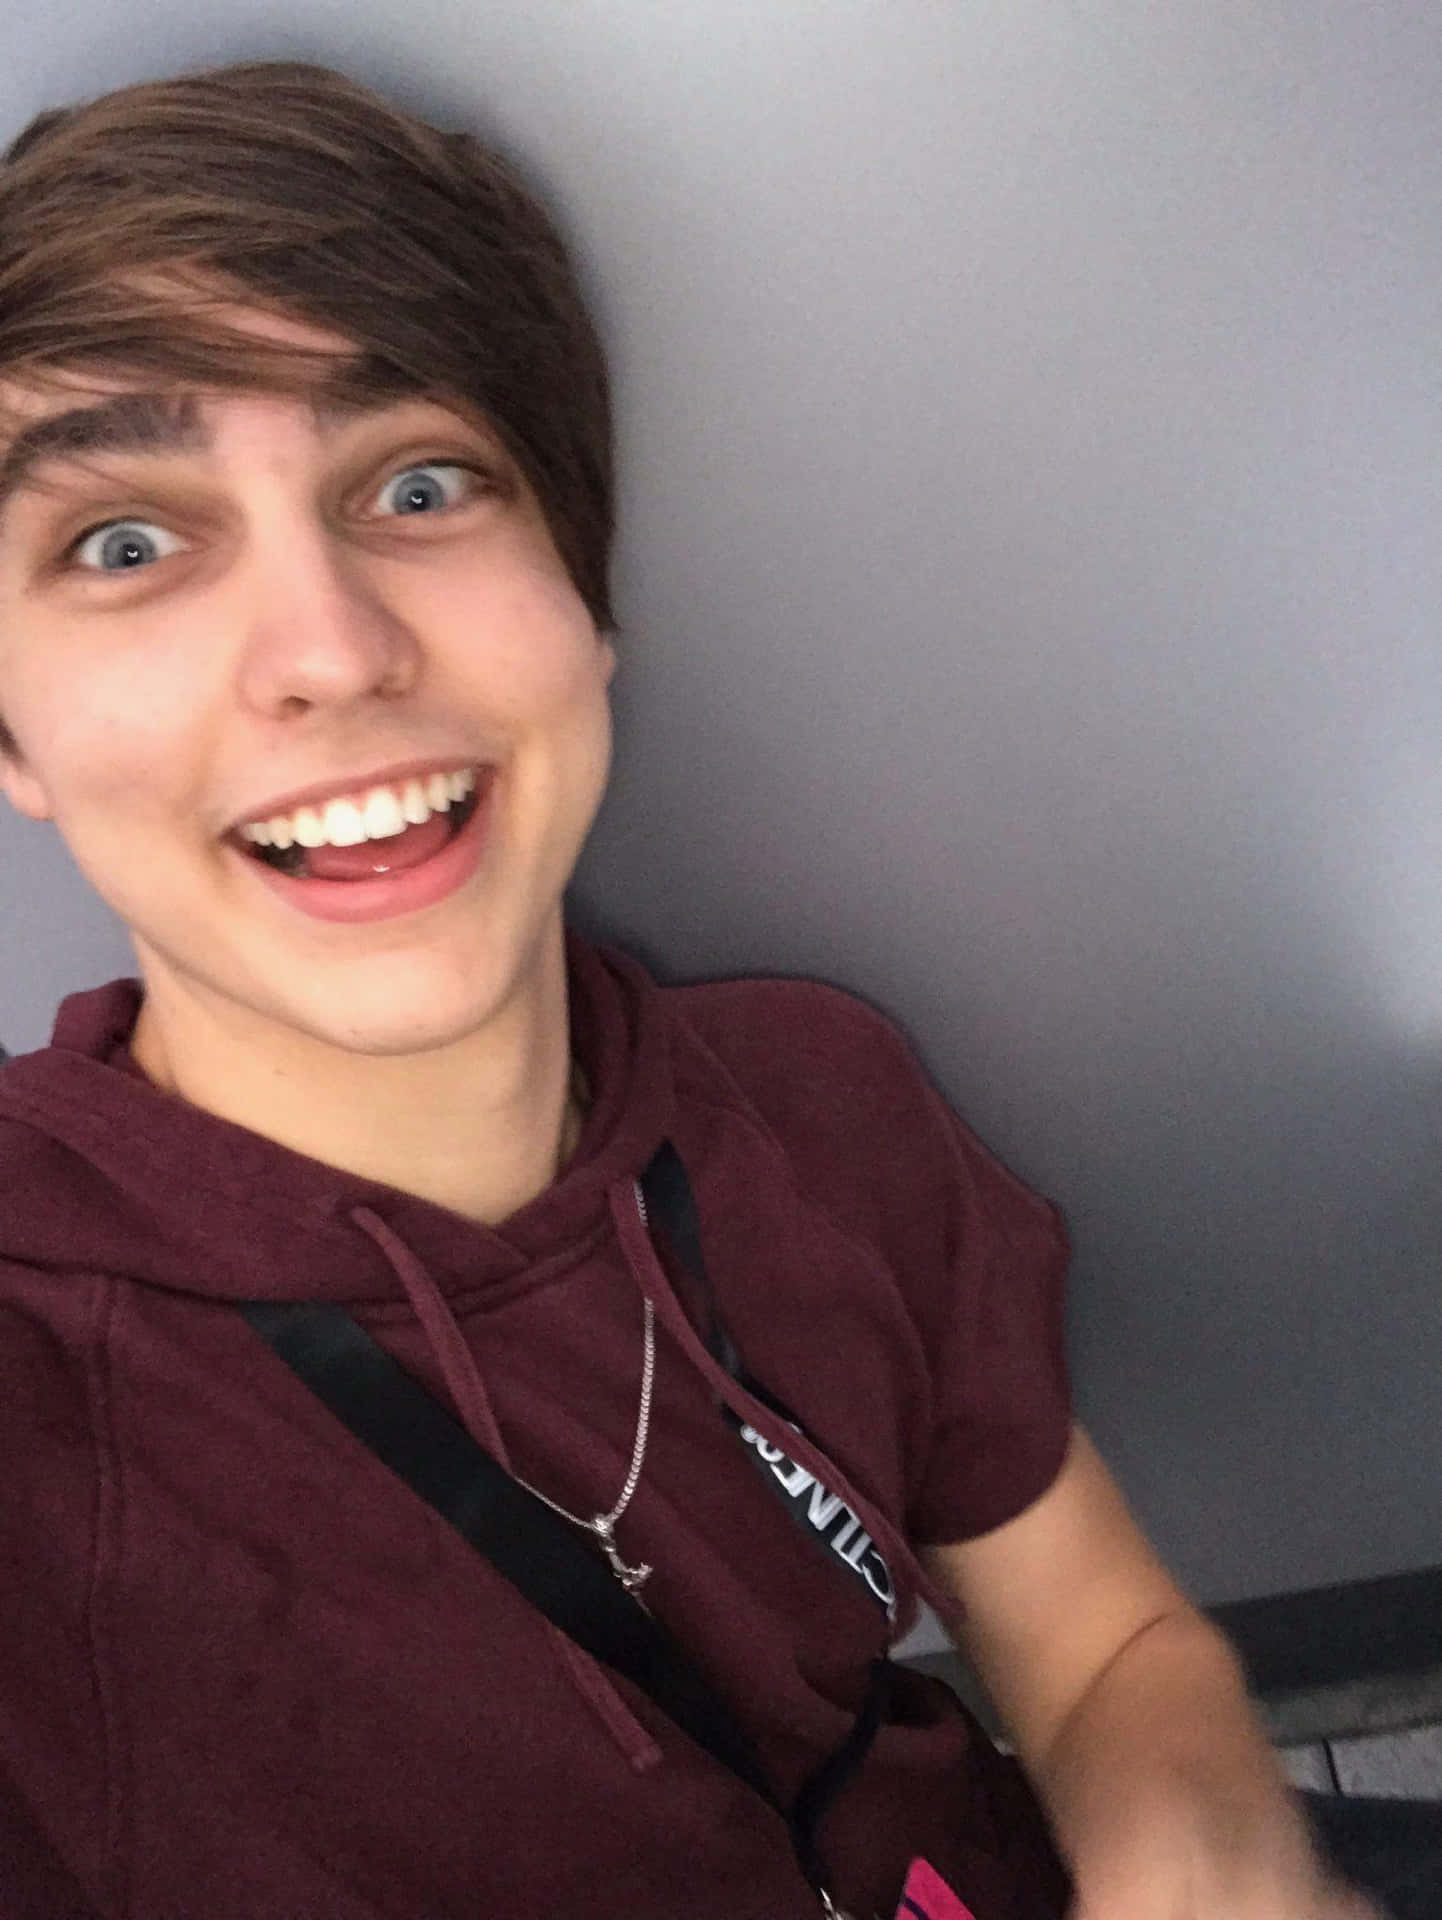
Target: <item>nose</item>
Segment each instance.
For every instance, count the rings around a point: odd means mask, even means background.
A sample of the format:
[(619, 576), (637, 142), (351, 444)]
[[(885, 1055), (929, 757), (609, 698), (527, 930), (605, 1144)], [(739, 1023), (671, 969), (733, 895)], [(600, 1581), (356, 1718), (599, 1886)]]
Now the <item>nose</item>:
[(416, 634), (368, 576), (361, 560), (319, 525), (308, 527), (293, 520), (282, 546), (256, 551), (240, 585), (247, 602), (244, 619), (245, 643), (239, 670), (241, 698), (252, 710), (267, 717), (297, 716), (316, 709), (405, 694), (416, 685), (422, 655)]

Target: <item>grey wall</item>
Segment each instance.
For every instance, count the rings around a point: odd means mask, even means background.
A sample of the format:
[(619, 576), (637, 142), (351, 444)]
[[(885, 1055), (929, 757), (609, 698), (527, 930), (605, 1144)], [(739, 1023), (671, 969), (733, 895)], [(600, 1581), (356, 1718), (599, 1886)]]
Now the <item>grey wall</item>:
[[(583, 909), (674, 972), (791, 969), (849, 982), (899, 1015), (958, 1104), (1014, 1165), (1065, 1203), (1077, 1237), (1073, 1344), (1083, 1410), (1165, 1550), (1209, 1599), (1442, 1562), (1439, 1058), (1442, 1052), (1442, 840), (1438, 321), (1442, 314), (1442, 32), (1432, 0), (1309, 4), (881, 0), (291, 1), (223, 7), (56, 0), (8, 23), (3, 127), (56, 99), (203, 59), (289, 53), (326, 58), (503, 140), (552, 188), (580, 239), (618, 367), (624, 466), (622, 776), (582, 875)], [(35, 1043), (56, 992), (118, 966), (118, 937), (34, 828), (0, 825), (0, 1039)]]

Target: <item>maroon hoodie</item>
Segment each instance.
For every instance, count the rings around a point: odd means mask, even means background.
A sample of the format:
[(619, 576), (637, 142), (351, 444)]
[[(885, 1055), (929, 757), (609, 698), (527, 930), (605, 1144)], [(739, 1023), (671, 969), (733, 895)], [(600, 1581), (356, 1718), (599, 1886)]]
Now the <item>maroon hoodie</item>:
[[(0, 1071), (0, 1616), (0, 1913), (8, 1920), (267, 1920), (583, 1914), (723, 1920), (815, 1920), (779, 1818), (632, 1687), (584, 1657), (322, 1407), (233, 1310), (238, 1299), (343, 1302), (507, 1466), (576, 1513), (609, 1508), (624, 1481), (636, 1417), (645, 1294), (658, 1309), (656, 1391), (644, 1471), (617, 1533), (621, 1553), (655, 1568), (645, 1594), (751, 1733), (779, 1793), (788, 1796), (850, 1727), (872, 1661), (931, 1594), (908, 1544), (974, 1536), (1022, 1510), (1056, 1475), (1069, 1429), (1059, 1318), (1064, 1239), (1055, 1214), (998, 1166), (946, 1110), (886, 1022), (842, 993), (794, 981), (658, 989), (631, 962), (571, 942), (574, 1041), (595, 1098), (576, 1154), (558, 1182), (496, 1230), (302, 1157), (152, 1088), (129, 1059), (139, 989), (124, 981), (65, 1002), (51, 1046)], [(927, 1854), (983, 1920), (1034, 1920), (1060, 1911), (1061, 1882), (1029, 1795), (944, 1688), (903, 1671), (890, 1723), (820, 1832), (838, 1898), (856, 1914), (891, 1916), (909, 1858)], [(684, 1281), (656, 1251), (636, 1209), (634, 1178), (668, 1136), (690, 1168), (719, 1309), (751, 1373), (794, 1410), (803, 1439), (717, 1368), (683, 1311)], [(895, 1620), (796, 1516), (718, 1407), (718, 1397), (856, 1516), (897, 1583)]]

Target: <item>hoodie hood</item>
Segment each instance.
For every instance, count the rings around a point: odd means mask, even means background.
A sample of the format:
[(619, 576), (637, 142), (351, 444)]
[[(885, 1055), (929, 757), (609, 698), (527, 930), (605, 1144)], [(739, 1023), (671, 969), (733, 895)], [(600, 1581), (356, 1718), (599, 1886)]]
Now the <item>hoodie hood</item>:
[(358, 1305), (402, 1297), (393, 1265), (372, 1237), (357, 1233), (353, 1215), (362, 1208), (410, 1248), (444, 1294), (499, 1288), (608, 1228), (608, 1190), (639, 1173), (667, 1130), (674, 1099), (666, 1026), (657, 991), (635, 963), (572, 937), (567, 944), (573, 1047), (596, 1094), (571, 1161), (558, 1180), (498, 1228), (485, 1227), (430, 1202), (310, 1159), (155, 1088), (136, 1070), (128, 1049), (142, 995), (138, 982), (123, 979), (63, 1001), (50, 1045), (0, 1068), (0, 1257), (51, 1271), (104, 1272), (205, 1299), (330, 1299)]
[(908, 1583), (936, 1602), (899, 1532), (821, 1452), (726, 1374), (703, 1347), (663, 1272), (637, 1208), (637, 1180), (670, 1128), (676, 1106), (675, 1023), (664, 992), (629, 957), (568, 935), (567, 962), (573, 1049), (595, 1093), (575, 1152), (559, 1179), (497, 1228), (487, 1227), (415, 1196), (308, 1158), (154, 1087), (136, 1067), (128, 1048), (143, 995), (138, 981), (122, 979), (63, 1001), (49, 1046), (0, 1067), (0, 1259), (54, 1275), (101, 1274), (200, 1301), (333, 1301), (361, 1313), (399, 1305), (421, 1325), (455, 1407), (474, 1437), (507, 1467), (511, 1464), (480, 1370), (457, 1325), (456, 1311), (505, 1301), (513, 1290), (545, 1282), (606, 1238), (617, 1237), (637, 1287), (655, 1301), (661, 1322), (717, 1398), (851, 1503)]
[[(654, 1300), (661, 1323), (716, 1398), (787, 1451), (795, 1465), (846, 1496), (907, 1583), (930, 1595), (900, 1533), (825, 1455), (725, 1373), (701, 1344), (659, 1263), (638, 1207), (636, 1182), (670, 1128), (675, 1105), (674, 1026), (664, 995), (634, 961), (569, 936), (567, 962), (573, 1050), (595, 1092), (575, 1153), (559, 1178), (497, 1229), (408, 1194), (315, 1161), (156, 1088), (136, 1067), (128, 1047), (143, 995), (138, 982), (123, 979), (63, 1001), (50, 1045), (0, 1068), (0, 1258), (57, 1276), (102, 1274), (198, 1301), (332, 1301), (359, 1312), (402, 1305), (419, 1325), (456, 1411), (474, 1438), (506, 1467), (512, 1464), (485, 1379), (457, 1323), (456, 1312), (494, 1304), (569, 1267), (601, 1240), (616, 1236), (639, 1290)], [(654, 1763), (655, 1746), (586, 1657), (555, 1633), (555, 1649), (636, 1768)]]

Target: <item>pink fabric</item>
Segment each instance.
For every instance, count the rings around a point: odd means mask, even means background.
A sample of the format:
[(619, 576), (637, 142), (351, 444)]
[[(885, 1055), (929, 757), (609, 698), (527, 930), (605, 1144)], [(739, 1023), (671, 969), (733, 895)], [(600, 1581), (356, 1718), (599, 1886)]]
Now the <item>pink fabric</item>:
[(946, 1883), (925, 1860), (917, 1859), (912, 1864), (907, 1876), (895, 1920), (974, 1920), (974, 1916)]

